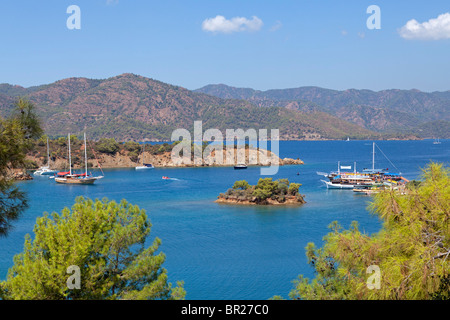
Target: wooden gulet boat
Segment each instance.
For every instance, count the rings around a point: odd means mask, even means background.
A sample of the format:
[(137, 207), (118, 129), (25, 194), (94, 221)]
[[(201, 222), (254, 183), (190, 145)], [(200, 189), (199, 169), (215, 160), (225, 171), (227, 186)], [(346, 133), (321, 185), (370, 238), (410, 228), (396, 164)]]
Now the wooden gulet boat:
[[(356, 172), (356, 162), (354, 165), (354, 172), (341, 172), (341, 169), (351, 169), (351, 166), (340, 166), (340, 162), (338, 162), (338, 171), (329, 173), (317, 172), (317, 174), (322, 175), (330, 180), (328, 181), (322, 180), (328, 189), (341, 189), (354, 190), (355, 192), (370, 193), (375, 193), (380, 191), (379, 185), (385, 183), (397, 183), (403, 180), (407, 183), (407, 179), (403, 178), (400, 174), (395, 173), (391, 173), (386, 169), (375, 169), (375, 144), (373, 141), (372, 164), (372, 169), (365, 169), (361, 172)], [(389, 162), (390, 161), (384, 153), (380, 150)], [(383, 189), (386, 186), (382, 186)]]
[(69, 133), (68, 140), (68, 145), (69, 167), (69, 172), (59, 172), (55, 178), (54, 177), (55, 182), (63, 184), (68, 184), (89, 185), (93, 184), (97, 180), (103, 178), (103, 176), (99, 176), (95, 177), (88, 175), (87, 166), (87, 151), (86, 138), (86, 134), (84, 134), (85, 164), (85, 172), (82, 174), (76, 174), (72, 173), (71, 158), (70, 135)]

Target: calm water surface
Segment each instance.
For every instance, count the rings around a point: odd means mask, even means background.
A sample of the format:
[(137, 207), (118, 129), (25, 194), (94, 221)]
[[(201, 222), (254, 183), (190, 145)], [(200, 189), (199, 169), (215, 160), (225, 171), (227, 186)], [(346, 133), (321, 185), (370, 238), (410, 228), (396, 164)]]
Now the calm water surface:
[[(292, 182), (302, 183), (301, 193), (306, 195), (307, 204), (300, 207), (252, 207), (225, 205), (213, 203), (219, 193), (227, 190), (237, 180), (245, 179), (254, 185), (261, 176), (257, 167), (250, 167), (246, 170), (234, 170), (230, 168), (180, 168), (139, 171), (132, 169), (116, 169), (104, 170), (105, 178), (92, 186), (80, 186), (60, 185), (48, 178), (40, 177), (19, 184), (27, 193), (30, 200), (30, 207), (14, 225), (15, 227), (7, 238), (0, 238), (0, 279), (4, 280), (12, 263), (13, 256), (23, 250), (24, 236), (28, 233), (32, 235), (36, 218), (45, 212), (60, 211), (67, 206), (72, 206), (76, 197), (81, 195), (92, 199), (105, 197), (118, 201), (126, 199), (146, 210), (153, 226), (149, 242), (156, 237), (162, 239), (161, 249), (167, 256), (164, 266), (168, 271), (170, 281), (174, 283), (178, 280), (184, 280), (188, 299), (267, 299), (277, 294), (287, 298), (293, 281), (300, 274), (313, 278), (313, 270), (307, 265), (304, 248), (309, 241), (320, 245), (330, 223), (336, 220), (347, 229), (354, 220), (359, 222), (361, 229), (370, 234), (378, 231), (381, 226), (379, 219), (369, 213), (366, 209), (370, 197), (355, 194), (351, 191), (327, 190), (315, 172), (336, 170), (338, 160), (343, 165), (352, 165), (355, 160), (359, 169), (372, 166), (372, 141), (281, 141), (280, 146), (280, 156), (303, 159), (306, 165), (281, 167), (274, 179), (287, 178)], [(420, 141), (381, 141), (377, 143), (391, 163), (377, 149), (376, 158), (376, 167), (388, 168), (395, 172), (397, 167), (408, 179), (416, 179), (425, 165), (431, 160), (450, 164), (450, 140), (442, 140), (440, 145), (434, 145), (431, 140)], [(173, 177), (177, 180), (162, 181), (161, 176)]]

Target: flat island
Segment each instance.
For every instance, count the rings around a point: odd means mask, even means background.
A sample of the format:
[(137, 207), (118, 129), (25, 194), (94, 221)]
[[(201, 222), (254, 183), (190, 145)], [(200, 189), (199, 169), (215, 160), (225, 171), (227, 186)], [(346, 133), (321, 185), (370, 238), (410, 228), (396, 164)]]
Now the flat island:
[(251, 205), (298, 205), (306, 203), (304, 199), (305, 196), (300, 194), (299, 191), (300, 183), (290, 183), (288, 179), (281, 179), (273, 181), (273, 178), (260, 178), (256, 185), (251, 185), (245, 180), (236, 181), (233, 186), (224, 193), (220, 193), (217, 200), (214, 202), (221, 203)]

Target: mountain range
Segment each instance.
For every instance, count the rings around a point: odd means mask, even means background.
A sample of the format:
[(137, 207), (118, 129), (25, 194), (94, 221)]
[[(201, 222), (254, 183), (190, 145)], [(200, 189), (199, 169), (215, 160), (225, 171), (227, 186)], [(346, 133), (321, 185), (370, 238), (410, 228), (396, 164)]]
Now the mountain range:
[(296, 110), (320, 110), (370, 130), (382, 133), (410, 133), (424, 138), (441, 137), (450, 137), (450, 91), (429, 93), (416, 90), (401, 90), (395, 89), (379, 91), (349, 89), (342, 91), (313, 87), (306, 87), (261, 91), (248, 88), (236, 88), (220, 84), (218, 85), (208, 85), (195, 91), (229, 99), (243, 99), (257, 106), (266, 107), (278, 106)]
[(118, 140), (170, 140), (172, 131), (178, 128), (185, 128), (192, 132), (194, 120), (203, 120), (203, 129), (216, 128), (225, 133), (225, 129), (280, 129), (280, 138), (285, 139), (372, 139), (418, 137), (432, 137), (449, 138), (449, 125), (450, 91), (429, 93), (412, 90), (391, 90), (376, 92), (365, 90), (353, 90), (339, 91), (314, 87), (305, 87), (294, 89), (259, 91), (253, 89), (235, 88), (224, 85), (209, 85), (197, 90), (190, 90), (134, 74), (128, 73), (105, 79), (67, 78), (48, 84), (26, 88), (17, 85), (0, 84), (0, 116), (8, 116), (17, 97), (25, 97), (34, 103), (38, 114), (42, 120), (46, 132), (50, 137), (64, 136), (68, 133), (79, 134), (85, 130), (90, 138), (114, 137)]

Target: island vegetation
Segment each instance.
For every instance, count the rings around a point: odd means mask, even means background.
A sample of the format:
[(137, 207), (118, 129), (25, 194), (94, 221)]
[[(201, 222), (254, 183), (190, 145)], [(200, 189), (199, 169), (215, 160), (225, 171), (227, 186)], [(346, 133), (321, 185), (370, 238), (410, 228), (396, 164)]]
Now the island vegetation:
[(304, 199), (305, 196), (300, 194), (299, 191), (300, 183), (292, 183), (287, 179), (279, 179), (274, 181), (272, 178), (260, 178), (256, 185), (251, 185), (245, 180), (236, 181), (232, 188), (228, 189), (225, 193), (221, 193), (216, 201), (219, 203), (226, 203), (252, 205), (275, 205), (300, 204), (307, 203)]

